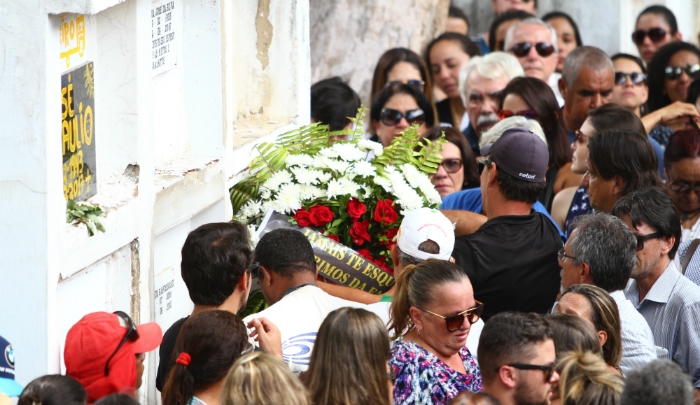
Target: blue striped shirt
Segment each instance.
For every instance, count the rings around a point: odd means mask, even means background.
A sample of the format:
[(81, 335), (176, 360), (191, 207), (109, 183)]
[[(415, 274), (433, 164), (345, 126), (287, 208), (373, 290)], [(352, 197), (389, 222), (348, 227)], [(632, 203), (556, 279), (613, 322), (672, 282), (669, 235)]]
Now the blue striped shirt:
[(668, 354), (660, 357), (669, 359), (679, 364), (691, 377), (695, 387), (700, 389), (700, 288), (681, 274), (672, 260), (660, 277), (655, 282), (643, 300), (639, 302), (639, 290), (635, 280), (631, 280), (624, 292), (626, 296), (646, 320), (653, 332), (655, 344), (668, 350)]
[(623, 354), (620, 367), (625, 375), (630, 371), (642, 367), (657, 358), (653, 334), (643, 316), (636, 310), (634, 306), (625, 296), (624, 291), (618, 290), (609, 294), (615, 301), (618, 307), (621, 324), (621, 335)]
[[(697, 285), (700, 285), (700, 245), (695, 251), (688, 264), (685, 272), (685, 276)], [(682, 241), (679, 245), (677, 253), (678, 259), (681, 264), (693, 240), (694, 239), (689, 239), (691, 240)]]

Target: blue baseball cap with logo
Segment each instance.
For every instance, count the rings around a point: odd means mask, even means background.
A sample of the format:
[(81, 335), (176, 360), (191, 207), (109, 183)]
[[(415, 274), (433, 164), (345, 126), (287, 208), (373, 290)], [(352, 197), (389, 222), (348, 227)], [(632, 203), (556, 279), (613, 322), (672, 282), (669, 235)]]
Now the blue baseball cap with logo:
[(11, 344), (0, 335), (0, 392), (10, 397), (19, 396), (23, 390), (23, 387), (15, 381), (15, 361), (14, 352)]

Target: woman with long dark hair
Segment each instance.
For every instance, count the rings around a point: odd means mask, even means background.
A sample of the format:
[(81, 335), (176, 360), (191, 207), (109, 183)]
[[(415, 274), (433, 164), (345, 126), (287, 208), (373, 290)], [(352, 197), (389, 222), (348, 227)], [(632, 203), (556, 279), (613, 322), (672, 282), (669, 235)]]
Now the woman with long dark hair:
[(563, 115), (552, 90), (546, 83), (536, 78), (524, 77), (517, 77), (512, 80), (502, 92), (501, 110), (498, 118), (503, 119), (515, 115), (520, 115), (530, 119), (535, 119), (540, 123), (546, 137), (549, 151), (549, 167), (546, 175), (547, 185), (539, 200), (546, 208), (550, 212), (555, 194), (568, 187), (579, 186), (582, 176), (571, 171), (572, 152), (568, 142), (568, 137), (564, 126)]
[(227, 311), (219, 310), (207, 310), (191, 316), (184, 324), (177, 338), (173, 355), (176, 359), (166, 381), (162, 394), (163, 405), (219, 405), (222, 385), (229, 369), (240, 356), (253, 350), (254, 346), (248, 342), (247, 329), (239, 317)]
[(370, 111), (370, 119), (376, 135), (370, 139), (382, 143), (384, 147), (389, 146), (394, 138), (398, 136), (411, 125), (415, 124), (419, 125), (419, 134), (423, 133), (435, 124), (435, 118), (432, 106), (424, 94), (410, 85), (399, 83), (393, 83), (386, 87), (374, 98)]

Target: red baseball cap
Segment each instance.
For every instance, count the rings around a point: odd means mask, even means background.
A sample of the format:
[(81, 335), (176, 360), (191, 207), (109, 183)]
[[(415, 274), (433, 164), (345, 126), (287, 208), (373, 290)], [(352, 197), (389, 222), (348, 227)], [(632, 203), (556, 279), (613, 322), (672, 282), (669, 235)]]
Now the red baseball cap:
[[(136, 354), (149, 352), (157, 348), (162, 341), (162, 330), (156, 322), (134, 325), (139, 336), (134, 340), (135, 335), (130, 339), (126, 338), (130, 330), (131, 319), (125, 314), (119, 315), (115, 313), (96, 312), (87, 315), (71, 327), (66, 337), (64, 356), (67, 375), (76, 379), (86, 390), (90, 404), (109, 394), (135, 390), (136, 386)], [(105, 377), (105, 369), (109, 360), (108, 374)]]

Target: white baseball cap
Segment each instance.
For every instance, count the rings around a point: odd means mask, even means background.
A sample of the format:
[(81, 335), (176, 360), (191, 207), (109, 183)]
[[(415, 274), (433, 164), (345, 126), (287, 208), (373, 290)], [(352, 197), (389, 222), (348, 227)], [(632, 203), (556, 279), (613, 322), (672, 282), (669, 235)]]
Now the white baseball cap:
[[(422, 260), (434, 259), (449, 260), (453, 251), (455, 239), (454, 230), (454, 225), (438, 210), (427, 208), (421, 208), (407, 213), (400, 226), (397, 236), (397, 245), (404, 253)], [(428, 240), (430, 240), (438, 244), (440, 250), (438, 254), (432, 254), (419, 250), (419, 245)]]

